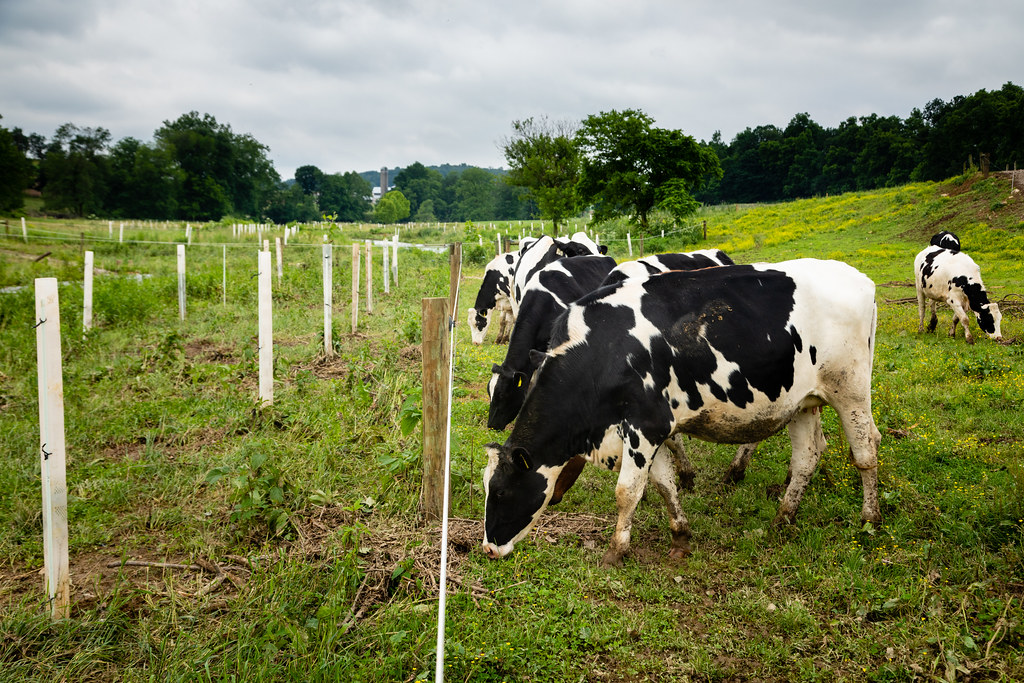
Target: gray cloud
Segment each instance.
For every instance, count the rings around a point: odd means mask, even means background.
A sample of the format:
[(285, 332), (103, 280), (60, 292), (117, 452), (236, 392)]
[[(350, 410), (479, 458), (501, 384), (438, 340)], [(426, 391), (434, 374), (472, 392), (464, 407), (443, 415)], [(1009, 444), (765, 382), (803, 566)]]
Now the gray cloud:
[(504, 164), (498, 145), (513, 120), (533, 116), (575, 120), (610, 109), (641, 108), (662, 125), (707, 140), (718, 129), (727, 141), (747, 126), (784, 125), (797, 113), (806, 112), (821, 125), (834, 126), (847, 117), (871, 114), (906, 116), (936, 97), (946, 99), (1018, 80), (1024, 45), (1018, 35), (1024, 23), (1024, 5), (991, 0), (970, 3), (875, 0), (837, 5), (801, 0), (678, 3), (665, 0), (596, 3), (573, 0), (558, 3), (451, 0), (306, 2), (166, 0), (157, 4), (128, 0), (1, 0), (0, 5), (0, 110), (4, 125), (50, 136), (61, 123), (108, 127), (115, 140), (129, 136), (148, 141), (162, 122), (196, 109), (264, 143), (283, 178), (305, 163), (332, 172), (445, 162), (497, 166)]

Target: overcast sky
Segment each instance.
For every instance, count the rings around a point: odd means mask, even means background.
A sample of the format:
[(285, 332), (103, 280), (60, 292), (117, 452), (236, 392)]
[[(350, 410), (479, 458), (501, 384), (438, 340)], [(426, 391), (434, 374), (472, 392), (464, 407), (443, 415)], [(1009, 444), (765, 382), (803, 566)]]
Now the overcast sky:
[(108, 128), (114, 141), (130, 136), (149, 142), (162, 123), (194, 110), (268, 145), (269, 156), (284, 180), (299, 166), (312, 164), (329, 173), (448, 163), (497, 167), (506, 165), (499, 144), (511, 131), (511, 121), (533, 116), (576, 121), (604, 111), (640, 108), (656, 123), (707, 141), (717, 129), (727, 142), (745, 128), (771, 123), (783, 128), (796, 113), (806, 112), (822, 126), (834, 127), (851, 115), (907, 116), (930, 101), (999, 88), (1008, 81), (1024, 86), (1024, 2), (1013, 0), (856, 0), (840, 3), (827, 0), (549, 0), (309, 0), (0, 0), (0, 125), (50, 137), (61, 123)]

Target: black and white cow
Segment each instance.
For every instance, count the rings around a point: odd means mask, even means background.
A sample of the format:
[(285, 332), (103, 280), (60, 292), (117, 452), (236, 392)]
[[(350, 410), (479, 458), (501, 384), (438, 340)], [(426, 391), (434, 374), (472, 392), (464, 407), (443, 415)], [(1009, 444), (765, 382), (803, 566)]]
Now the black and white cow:
[(608, 285), (630, 278), (640, 277), (645, 278), (652, 274), (674, 270), (692, 270), (723, 265), (734, 265), (732, 259), (721, 250), (708, 249), (682, 253), (668, 253), (655, 255), (621, 263), (611, 271), (603, 284)]
[(955, 253), (960, 251), (961, 247), (960, 241), (957, 235), (948, 231), (942, 231), (932, 236), (930, 241), (930, 245), (945, 248)]
[(931, 301), (931, 317), (928, 328), (929, 333), (934, 331), (938, 321), (936, 310), (937, 302), (944, 301), (953, 309), (953, 320), (949, 336), (955, 336), (957, 323), (962, 323), (966, 342), (970, 344), (975, 343), (969, 328), (968, 310), (974, 312), (979, 328), (994, 340), (1001, 340), (1001, 313), (997, 304), (989, 301), (977, 264), (964, 252), (956, 252), (937, 246), (928, 246), (915, 257), (914, 267), (919, 316), (919, 332), (924, 331), (924, 323), (926, 299)]
[(484, 277), (473, 307), (469, 309), (468, 318), (472, 343), (478, 345), (482, 344), (490, 323), (492, 311), (496, 312), (499, 324), (496, 344), (507, 343), (514, 321), (511, 306), (511, 282), (519, 256), (518, 252), (510, 252), (497, 256), (489, 262), (485, 269)]
[(602, 467), (619, 470), (616, 492), (618, 519), (603, 565), (618, 565), (628, 549), (633, 514), (649, 477), (668, 505), (672, 535), (671, 557), (685, 557), (689, 551), (690, 528), (679, 504), (671, 458), (662, 444), (677, 432), (711, 442), (744, 443), (762, 440), (788, 425), (792, 446), (789, 483), (774, 521), (791, 523), (824, 447), (820, 422), (820, 406), (830, 404), (840, 416), (853, 464), (860, 470), (863, 490), (862, 519), (881, 521), (877, 492), (877, 450), (881, 438), (871, 415), (871, 383), (876, 317), (873, 282), (860, 272), (841, 262), (803, 259), (774, 264), (727, 266), (687, 272), (673, 271), (598, 289), (577, 301), (556, 321), (550, 343), (511, 435), (503, 445), (487, 445), (484, 553), (493, 558), (505, 556), (528, 533), (546, 507), (561, 470), (578, 455)]
[(488, 390), (490, 401), (488, 428), (502, 430), (517, 416), (529, 386), (535, 367), (531, 358), (531, 351), (546, 351), (554, 320), (575, 300), (597, 288), (617, 263), (609, 256), (577, 256), (553, 261), (536, 273), (522, 293), (519, 312), (514, 325), (505, 359), (501, 365), (494, 364)]
[(567, 239), (555, 239), (549, 236), (543, 236), (520, 248), (520, 256), (515, 268), (511, 285), (511, 300), (513, 316), (518, 318), (518, 310), (527, 285), (532, 277), (548, 264), (563, 258), (584, 255), (599, 255), (600, 249), (584, 232), (578, 232)]

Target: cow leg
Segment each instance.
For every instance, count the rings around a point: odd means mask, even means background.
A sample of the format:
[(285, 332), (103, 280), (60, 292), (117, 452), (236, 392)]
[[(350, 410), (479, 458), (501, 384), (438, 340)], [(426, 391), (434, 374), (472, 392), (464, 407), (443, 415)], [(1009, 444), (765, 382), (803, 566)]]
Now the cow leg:
[(679, 488), (689, 491), (693, 491), (695, 478), (695, 471), (690, 460), (688, 458), (682, 445), (680, 436), (677, 435), (666, 440), (664, 445), (671, 453), (672, 457), (679, 480)]
[(823, 437), (819, 440), (816, 435), (821, 433), (820, 420), (820, 412), (814, 408), (806, 408), (797, 412), (788, 425), (792, 451), (788, 476), (788, 485), (773, 524), (793, 523), (801, 499), (810, 481), (821, 454), (817, 447), (824, 441)]
[(957, 323), (962, 324), (964, 331), (965, 339), (968, 344), (973, 344), (974, 340), (969, 328), (969, 319), (962, 302), (959, 298), (949, 297), (948, 302), (953, 311), (953, 322), (949, 334), (950, 337), (955, 337)]
[(723, 483), (728, 484), (734, 484), (742, 481), (745, 477), (745, 471), (760, 441), (740, 445), (723, 478)]
[[(664, 447), (656, 452), (650, 472), (650, 479), (665, 502), (668, 510), (672, 540), (668, 558), (675, 560), (684, 559), (690, 555), (690, 543), (691, 533), (688, 521), (679, 503), (678, 491), (675, 484), (675, 476), (678, 469), (674, 460)], [(665, 445), (672, 443), (674, 439), (669, 439)]]
[(879, 506), (877, 486), (878, 488), (877, 454), (881, 436), (872, 418), (870, 406), (857, 408), (839, 413), (847, 439), (850, 444), (849, 456), (852, 463), (859, 471), (862, 479), (863, 499), (861, 519), (865, 522), (880, 523), (882, 519)]
[(603, 556), (601, 564), (606, 567), (622, 565), (622, 559), (629, 549), (632, 523), (635, 510), (644, 493), (656, 448), (651, 445), (640, 434), (640, 439), (643, 444), (640, 449), (624, 448), (619, 475), (616, 486), (616, 500), (618, 515), (616, 525), (609, 548)]
[(933, 300), (930, 306), (931, 316), (928, 327), (928, 332), (934, 332), (937, 326), (938, 320), (936, 309), (937, 307), (937, 302)]
[(919, 318), (919, 325), (918, 332), (921, 333), (924, 329), (923, 324), (924, 326), (925, 309), (926, 311), (924, 291), (918, 281), (916, 289)]
[(561, 501), (566, 491), (573, 485), (580, 475), (586, 462), (582, 456), (573, 456), (562, 470), (557, 478), (553, 494), (551, 499), (548, 505), (555, 505)]

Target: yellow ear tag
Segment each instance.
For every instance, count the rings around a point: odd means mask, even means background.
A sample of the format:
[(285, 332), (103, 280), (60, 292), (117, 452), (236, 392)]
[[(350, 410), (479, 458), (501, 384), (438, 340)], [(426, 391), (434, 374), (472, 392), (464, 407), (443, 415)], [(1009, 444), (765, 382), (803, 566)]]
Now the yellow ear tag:
[(522, 380), (520, 377), (517, 382), (517, 388), (520, 388), (522, 385)]

